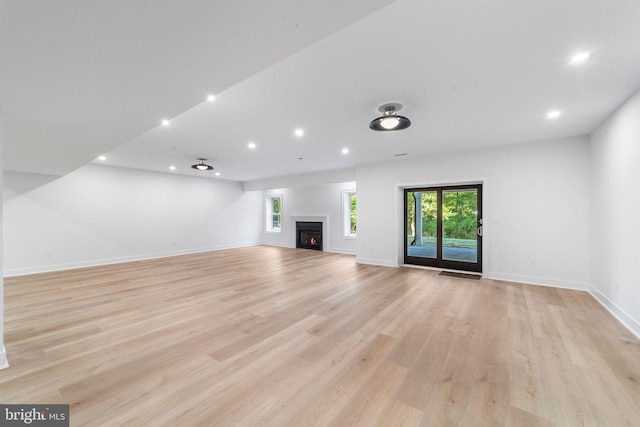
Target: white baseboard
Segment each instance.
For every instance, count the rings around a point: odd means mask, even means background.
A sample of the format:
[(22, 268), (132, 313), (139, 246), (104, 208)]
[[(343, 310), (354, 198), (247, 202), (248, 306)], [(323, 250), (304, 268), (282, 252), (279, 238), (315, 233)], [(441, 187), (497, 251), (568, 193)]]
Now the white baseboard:
[(150, 254), (135, 255), (124, 257), (100, 259), (69, 263), (9, 269), (4, 270), (4, 277), (10, 277), (58, 271), (99, 266), (145, 260), (165, 258), (176, 256), (229, 249), (245, 247), (256, 246), (256, 242), (236, 245), (223, 245), (210, 247), (176, 251), (172, 251)]
[(491, 273), (485, 276), (491, 279), (502, 280), (521, 283), (565, 289), (587, 291), (628, 330), (640, 340), (640, 323), (634, 319), (594, 287), (591, 284), (557, 279), (542, 278), (531, 276), (518, 275), (499, 273)]
[(589, 288), (589, 284), (582, 282), (542, 277), (495, 272), (483, 273), (483, 277), (490, 279), (507, 281), (528, 284), (566, 289), (587, 291)]
[(259, 243), (259, 245), (268, 246), (281, 247), (286, 248), (290, 248), (295, 249), (295, 245), (292, 245), (288, 243), (280, 243), (266, 242), (262, 241), (264, 242)]
[(606, 309), (624, 326), (640, 340), (640, 323), (634, 319), (612, 301), (593, 286), (589, 286), (589, 293)]
[[(347, 249), (335, 248), (324, 248), (323, 251), (330, 253), (337, 253), (351, 255), (356, 255), (356, 251)], [(296, 249), (295, 244), (285, 243), (277, 243), (261, 241), (259, 245), (279, 247), (289, 248)]]
[(9, 367), (8, 358), (7, 360), (6, 350), (4, 346), (3, 344), (2, 349), (0, 352), (0, 371)]
[(397, 267), (394, 263), (388, 260), (382, 259), (365, 258), (359, 257), (356, 254), (356, 263), (361, 264), (365, 264), (381, 266), (388, 267)]
[(343, 249), (337, 248), (331, 248), (327, 250), (327, 252), (334, 253), (344, 254), (349, 255), (356, 255), (356, 251), (354, 250)]
[[(10, 277), (75, 269), (130, 262), (154, 259), (166, 258), (176, 256), (229, 249), (262, 245), (290, 248), (296, 248), (288, 244), (282, 244), (262, 242), (252, 242), (250, 243), (235, 245), (224, 245), (212, 247), (187, 250), (165, 252), (124, 257), (102, 259), (60, 264), (8, 269), (4, 270), (4, 277)], [(328, 252), (355, 255), (355, 251), (351, 251), (332, 248), (325, 251)]]

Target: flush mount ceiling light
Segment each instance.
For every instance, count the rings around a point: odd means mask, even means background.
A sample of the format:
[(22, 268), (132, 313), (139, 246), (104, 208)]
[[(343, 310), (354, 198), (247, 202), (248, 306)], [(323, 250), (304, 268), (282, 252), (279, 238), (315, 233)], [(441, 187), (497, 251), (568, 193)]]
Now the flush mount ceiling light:
[(410, 120), (406, 117), (397, 115), (396, 112), (402, 109), (402, 104), (391, 103), (390, 104), (386, 104), (379, 107), (379, 111), (383, 113), (383, 115), (371, 121), (369, 125), (370, 129), (378, 131), (391, 131), (400, 130), (408, 128), (411, 124)]
[(213, 167), (204, 163), (207, 159), (205, 158), (197, 158), (197, 159), (199, 162), (198, 163), (191, 166), (194, 169), (200, 170), (202, 171), (211, 170), (215, 169)]

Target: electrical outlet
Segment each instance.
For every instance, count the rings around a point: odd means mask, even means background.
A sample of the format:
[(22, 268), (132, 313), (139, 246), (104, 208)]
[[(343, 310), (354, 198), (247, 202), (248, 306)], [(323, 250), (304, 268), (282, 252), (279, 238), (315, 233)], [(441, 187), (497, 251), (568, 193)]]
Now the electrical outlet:
[(529, 261), (529, 266), (532, 267), (536, 267), (537, 261), (536, 263), (536, 259), (532, 258), (530, 258)]
[(53, 258), (53, 253), (51, 252), (47, 252), (47, 258)]

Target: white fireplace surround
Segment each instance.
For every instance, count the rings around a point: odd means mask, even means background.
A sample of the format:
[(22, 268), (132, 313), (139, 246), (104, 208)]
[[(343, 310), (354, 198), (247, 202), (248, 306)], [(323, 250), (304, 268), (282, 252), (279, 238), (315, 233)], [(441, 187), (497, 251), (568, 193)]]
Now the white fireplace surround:
[(328, 215), (292, 215), (290, 223), (291, 223), (291, 231), (290, 235), (292, 238), (291, 247), (296, 248), (296, 222), (322, 222), (322, 243), (323, 251), (328, 251), (329, 245), (329, 219)]

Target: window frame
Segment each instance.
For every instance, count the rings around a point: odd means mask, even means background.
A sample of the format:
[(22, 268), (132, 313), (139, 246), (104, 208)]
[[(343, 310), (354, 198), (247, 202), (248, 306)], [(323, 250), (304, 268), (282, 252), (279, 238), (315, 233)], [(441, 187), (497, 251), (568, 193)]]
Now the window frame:
[[(265, 231), (268, 233), (281, 234), (283, 227), (283, 194), (272, 194), (266, 196), (265, 201), (265, 213), (266, 211), (265, 220)], [(274, 216), (275, 214), (279, 215), (279, 228), (274, 227)], [(274, 201), (279, 199), (279, 212), (277, 213), (274, 212)]]
[[(355, 189), (342, 190), (342, 236), (345, 239), (357, 239), (357, 227), (355, 233), (351, 233), (351, 207), (352, 199), (355, 195), (356, 199), (356, 206), (357, 204), (357, 193)], [(357, 224), (357, 207), (356, 209), (356, 226)]]

